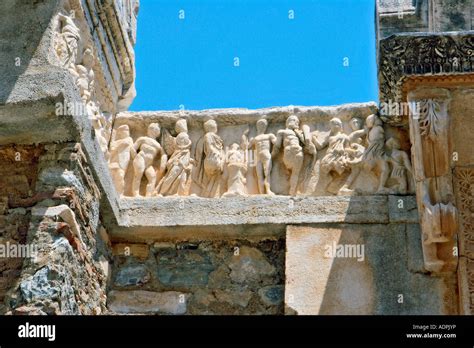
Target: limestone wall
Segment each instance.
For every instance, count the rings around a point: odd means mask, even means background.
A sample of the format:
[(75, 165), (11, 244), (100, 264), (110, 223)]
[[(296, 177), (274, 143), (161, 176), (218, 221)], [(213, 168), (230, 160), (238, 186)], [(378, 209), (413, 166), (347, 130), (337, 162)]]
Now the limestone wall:
[(121, 243), (114, 246), (114, 269), (111, 290), (108, 294), (108, 307), (112, 313), (196, 314), (202, 315), (217, 314), (223, 315), (242, 314), (264, 315), (273, 314), (283, 314), (285, 240), (272, 238), (251, 241), (247, 239), (233, 240), (198, 240), (193, 238), (186, 242), (156, 242), (150, 245)]
[(99, 217), (99, 204), (100, 192), (95, 184), (79, 144), (73, 143), (60, 144), (47, 144), (38, 147), (30, 146), (5, 146), (1, 148), (2, 155), (0, 167), (5, 170), (2, 182), (1, 198), (3, 205), (1, 216), (2, 246), (15, 241), (28, 247), (34, 252), (17, 258), (7, 257), (2, 262), (2, 295), (3, 299), (2, 314), (6, 312), (16, 314), (100, 314), (106, 311), (105, 300), (108, 269), (107, 235)]

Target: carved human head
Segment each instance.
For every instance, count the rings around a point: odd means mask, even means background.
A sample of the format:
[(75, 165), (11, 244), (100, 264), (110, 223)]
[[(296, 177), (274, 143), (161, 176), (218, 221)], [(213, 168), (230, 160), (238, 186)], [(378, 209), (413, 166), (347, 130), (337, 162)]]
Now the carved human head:
[(155, 139), (159, 137), (161, 133), (161, 131), (160, 127), (158, 123), (151, 123), (148, 127), (147, 133), (148, 137)]
[(349, 123), (352, 130), (355, 131), (362, 129), (362, 120), (358, 117), (352, 117)]
[(122, 125), (116, 129), (116, 133), (115, 138), (117, 140), (126, 138), (130, 136), (130, 130), (128, 125)]
[(332, 118), (330, 121), (330, 123), (331, 131), (335, 132), (336, 131), (341, 131), (342, 127), (342, 121), (338, 118)]
[(84, 50), (82, 60), (82, 65), (84, 65), (86, 67), (92, 67), (94, 64), (94, 57), (92, 48), (89, 47)]
[(188, 132), (187, 123), (186, 119), (180, 119), (176, 122), (175, 126), (175, 130), (178, 134), (183, 132), (187, 133)]
[(401, 147), (399, 140), (393, 137), (386, 142), (386, 144), (387, 148), (392, 149), (400, 149)]
[(297, 116), (296, 115), (292, 115), (288, 117), (286, 123), (286, 127), (289, 129), (298, 129), (299, 127), (299, 120)]
[(268, 121), (266, 119), (262, 118), (258, 120), (256, 124), (256, 127), (259, 134), (263, 134), (266, 130), (268, 125)]
[(366, 122), (367, 127), (371, 128), (375, 126), (379, 126), (383, 124), (382, 123), (378, 116), (376, 114), (372, 114), (367, 117)]
[(206, 133), (210, 132), (212, 133), (216, 133), (217, 131), (217, 125), (216, 121), (211, 119), (211, 120), (206, 121), (204, 124), (204, 129)]
[(189, 146), (191, 143), (191, 141), (188, 134), (185, 132), (181, 132), (177, 135), (176, 139), (176, 143), (178, 147), (183, 148)]

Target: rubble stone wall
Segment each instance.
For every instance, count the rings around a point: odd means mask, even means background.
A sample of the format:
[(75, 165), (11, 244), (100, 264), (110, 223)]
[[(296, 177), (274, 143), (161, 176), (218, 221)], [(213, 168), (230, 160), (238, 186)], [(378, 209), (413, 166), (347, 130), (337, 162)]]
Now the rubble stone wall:
[(100, 193), (95, 184), (80, 145), (75, 143), (47, 144), (40, 146), (3, 146), (0, 150), (2, 154), (0, 164), (3, 174), (0, 182), (2, 198), (2, 243), (15, 241), (30, 247), (34, 252), (30, 255), (19, 258), (6, 257), (2, 259), (2, 296), (3, 300), (2, 313), (25, 314), (100, 314), (106, 311), (106, 291), (108, 268), (108, 238), (99, 216), (99, 203)]

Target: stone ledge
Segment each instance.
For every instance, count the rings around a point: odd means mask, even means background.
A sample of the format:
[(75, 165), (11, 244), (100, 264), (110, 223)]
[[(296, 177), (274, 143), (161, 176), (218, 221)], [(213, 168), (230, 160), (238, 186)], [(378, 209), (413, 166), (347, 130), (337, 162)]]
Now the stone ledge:
[[(163, 197), (141, 198), (121, 198), (120, 203), (120, 223), (109, 231), (113, 242), (147, 242), (163, 240), (225, 239), (230, 238), (271, 238), (284, 236), (286, 225), (297, 224), (331, 224), (335, 223), (362, 224), (382, 224), (419, 223), (414, 196), (333, 196), (319, 197), (303, 196), (299, 197), (279, 196), (256, 196), (236, 198), (221, 198), (209, 199), (197, 197)], [(389, 213), (389, 207), (399, 203), (399, 199), (403, 200), (403, 207), (394, 213)]]
[(197, 197), (175, 197), (129, 198), (122, 199), (120, 203), (120, 210), (123, 223), (128, 227), (155, 226), (214, 226), (227, 225), (282, 224), (329, 223), (389, 223), (387, 196), (364, 196), (346, 197), (342, 196), (326, 197), (320, 197), (256, 196), (258, 195), (239, 198), (221, 198), (209, 199)]

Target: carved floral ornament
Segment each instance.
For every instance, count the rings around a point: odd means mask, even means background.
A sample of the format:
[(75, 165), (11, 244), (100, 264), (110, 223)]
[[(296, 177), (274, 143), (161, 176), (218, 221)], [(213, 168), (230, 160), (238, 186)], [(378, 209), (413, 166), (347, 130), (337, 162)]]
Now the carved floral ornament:
[(110, 145), (109, 168), (118, 193), (123, 196), (135, 197), (144, 196), (196, 196), (210, 198), (255, 195), (322, 195), (387, 194), (407, 194), (414, 191), (411, 163), (408, 154), (401, 150), (400, 140), (395, 136), (386, 137), (384, 126), (378, 115), (371, 115), (365, 118), (353, 117), (345, 123), (335, 116), (324, 126), (324, 130), (313, 130), (310, 125), (301, 123), (298, 117), (294, 114), (287, 117), (286, 122), (273, 124), (272, 120), (266, 117), (259, 118), (254, 124), (240, 125), (240, 135), (226, 126), (221, 128), (215, 119), (207, 119), (198, 130), (194, 129), (192, 138), (185, 119), (177, 120), (173, 129), (161, 128), (159, 122), (152, 122), (146, 125), (146, 134), (131, 130), (136, 124), (129, 125), (126, 120), (115, 128)]
[[(461, 75), (472, 74), (474, 70), (474, 35), (465, 33), (448, 34), (447, 33), (425, 35), (401, 34), (393, 35), (380, 41), (379, 50), (379, 66), (380, 100), (384, 103), (397, 103), (403, 101), (403, 87), (408, 78), (424, 76), (428, 77), (439, 76), (448, 79)], [(403, 123), (400, 116), (383, 118), (385, 122), (395, 125)]]
[(455, 172), (457, 192), (457, 201), (459, 206), (460, 236), (459, 235), (461, 248), (460, 254), (466, 257), (467, 279), (467, 283), (468, 291), (470, 295), (469, 304), (470, 314), (474, 313), (474, 230), (474, 168), (466, 168), (456, 168)]

